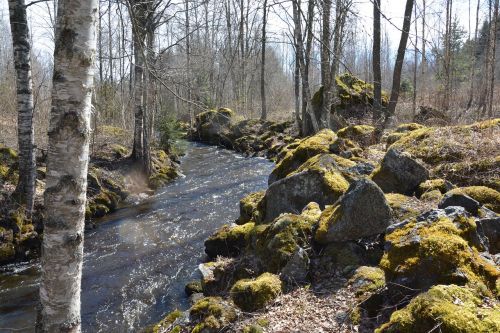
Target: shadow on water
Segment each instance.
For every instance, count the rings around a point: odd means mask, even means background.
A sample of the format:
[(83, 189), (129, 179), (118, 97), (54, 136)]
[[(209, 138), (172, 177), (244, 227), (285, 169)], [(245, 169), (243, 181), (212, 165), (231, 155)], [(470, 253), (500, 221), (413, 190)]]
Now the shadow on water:
[[(123, 332), (134, 331), (161, 319), (164, 314), (176, 308), (186, 308), (188, 304), (184, 294), (184, 284), (190, 280), (198, 277), (197, 265), (204, 258), (203, 241), (222, 224), (233, 222), (238, 216), (238, 202), (245, 194), (265, 188), (273, 164), (263, 159), (246, 159), (229, 151), (202, 145), (190, 144), (186, 155), (182, 160), (182, 170), (186, 176), (169, 185), (140, 205), (123, 209), (106, 217), (99, 227), (86, 233), (84, 263), (82, 283), (82, 319), (84, 332)], [(0, 273), (0, 332), (31, 332), (35, 318), (35, 308), (37, 300), (37, 286), (39, 278), (39, 267), (37, 262), (6, 266)]]

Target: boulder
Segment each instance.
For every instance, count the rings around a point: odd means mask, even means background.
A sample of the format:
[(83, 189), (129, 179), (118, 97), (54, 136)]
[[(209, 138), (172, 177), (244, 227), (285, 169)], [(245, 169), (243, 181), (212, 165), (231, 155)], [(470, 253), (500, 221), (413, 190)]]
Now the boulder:
[(477, 230), (479, 235), (484, 241), (489, 253), (496, 254), (500, 253), (500, 217), (496, 217), (480, 219), (476, 222), (477, 226)]
[(497, 213), (500, 213), (500, 192), (488, 187), (484, 186), (469, 186), (465, 187), (453, 189), (446, 193), (446, 196), (457, 194), (465, 195), (475, 200), (485, 207)]
[(325, 244), (330, 242), (354, 240), (369, 236), (376, 235), (384, 232), (390, 223), (391, 219), (391, 210), (382, 191), (374, 182), (367, 179), (362, 179), (352, 183), (344, 196), (340, 199), (338, 203), (325, 209), (320, 218), (318, 229), (316, 230), (315, 239), (320, 243)]
[(238, 307), (245, 311), (252, 312), (263, 308), (278, 296), (282, 290), (282, 283), (278, 276), (270, 273), (264, 273), (255, 279), (244, 279), (237, 282), (234, 285), (231, 289), (230, 294), (233, 301)]
[[(189, 316), (190, 324), (195, 326), (191, 331), (192, 332), (215, 333), (220, 332), (223, 327), (227, 327), (229, 324), (237, 319), (237, 311), (233, 305), (219, 297), (206, 297), (197, 301), (189, 310)], [(185, 331), (183, 330), (179, 330), (176, 332)]]
[(330, 144), (334, 142), (337, 138), (336, 134), (332, 130), (326, 129), (302, 140), (298, 143), (294, 143), (286, 149), (286, 153), (278, 162), (276, 166), (271, 173), (269, 177), (268, 183), (271, 184), (276, 181), (284, 178), (289, 174), (301, 166), (301, 165), (312, 157), (324, 153), (328, 153)]
[(375, 132), (375, 127), (368, 125), (352, 125), (341, 129), (336, 133), (339, 138), (352, 140), (361, 146), (368, 146), (377, 143)]
[(327, 164), (317, 163), (307, 168), (301, 169), (285, 178), (272, 183), (267, 190), (264, 198), (265, 208), (265, 216), (264, 221), (271, 221), (283, 213), (296, 213), (301, 211), (309, 202), (317, 202), (323, 208), (328, 204), (332, 204), (347, 190), (349, 183), (335, 166), (334, 164)]
[(452, 206), (459, 206), (464, 208), (468, 212), (473, 215), (477, 215), (480, 207), (480, 203), (472, 198), (466, 195), (457, 193), (448, 193), (443, 197), (438, 206), (438, 208), (443, 209)]
[(420, 163), (415, 160), (408, 154), (392, 148), (390, 148), (384, 157), (379, 168), (374, 171), (371, 176), (372, 180), (379, 185), (382, 190), (386, 193), (399, 193), (409, 195), (413, 194), (420, 184), (429, 178), (429, 171)]
[(232, 110), (225, 108), (221, 108), (217, 110), (211, 110), (203, 112), (197, 115), (195, 119), (195, 129), (191, 136), (200, 141), (212, 144), (225, 146), (230, 145), (230, 140), (227, 138), (230, 133), (231, 120), (234, 113)]
[(249, 235), (255, 224), (251, 222), (241, 225), (225, 225), (205, 241), (205, 251), (209, 258), (214, 258), (218, 256), (231, 257), (239, 255), (247, 243)]
[(475, 333), (500, 332), (500, 307), (494, 303), (486, 306), (484, 301), (473, 288), (454, 285), (436, 285), (429, 290), (422, 293), (413, 299), (406, 307), (394, 312), (391, 316), (389, 321), (374, 331), (377, 333), (400, 333), (423, 332), (450, 332)]
[(415, 289), (425, 289), (437, 284), (449, 284), (453, 283), (472, 287), (489, 296), (497, 294), (497, 281), (500, 277), (500, 270), (493, 264), (482, 258), (478, 251), (481, 246), (477, 232), (477, 226), (475, 220), (461, 207), (452, 206), (445, 209), (432, 210), (412, 219), (407, 220), (388, 228), (385, 238), (385, 251), (379, 266), (385, 271), (386, 279), (391, 282)]
[(240, 209), (240, 216), (236, 223), (239, 224), (243, 224), (252, 221), (257, 222), (261, 220), (263, 216), (259, 209), (259, 205), (265, 195), (265, 191), (261, 191), (257, 192), (251, 193), (242, 199), (241, 199), (239, 203)]
[(285, 281), (291, 284), (303, 283), (303, 282), (307, 281), (307, 277), (309, 270), (309, 266), (310, 262), (309, 257), (307, 253), (303, 248), (299, 247), (291, 257), (281, 271), (281, 278)]

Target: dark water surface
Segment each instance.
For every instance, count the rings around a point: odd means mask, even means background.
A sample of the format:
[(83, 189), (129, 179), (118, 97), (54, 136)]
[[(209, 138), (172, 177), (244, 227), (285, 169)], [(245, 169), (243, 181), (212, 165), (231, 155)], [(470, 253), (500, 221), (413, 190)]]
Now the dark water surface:
[[(135, 332), (140, 328), (161, 319), (164, 314), (178, 307), (187, 308), (187, 301), (184, 295), (184, 284), (190, 280), (198, 277), (197, 265), (204, 258), (203, 241), (222, 224), (233, 222), (238, 216), (238, 202), (245, 194), (265, 188), (273, 164), (263, 159), (247, 159), (226, 150), (195, 144), (190, 144), (181, 166), (185, 176), (164, 188), (146, 202), (134, 207), (123, 209), (111, 215), (96, 229), (86, 233), (82, 288), (82, 319), (84, 332)], [(37, 262), (5, 266), (0, 273), (0, 332), (33, 332), (39, 275), (39, 266)]]

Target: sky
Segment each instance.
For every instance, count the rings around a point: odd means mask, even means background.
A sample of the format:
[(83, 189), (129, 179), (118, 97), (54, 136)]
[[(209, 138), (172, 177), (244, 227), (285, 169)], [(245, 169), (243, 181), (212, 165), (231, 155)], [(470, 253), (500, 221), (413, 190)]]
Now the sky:
[[(29, 14), (34, 43), (34, 49), (48, 54), (52, 53), (53, 46), (51, 35), (50, 24), (50, 19), (47, 14), (46, 6), (52, 4), (42, 3), (30, 7)], [(383, 15), (387, 18), (382, 18), (382, 24), (384, 25), (389, 37), (391, 46), (396, 49), (400, 36), (400, 28), (402, 24), (404, 14), (405, 0), (381, 0)], [(359, 28), (366, 32), (367, 36), (371, 36), (373, 7), (371, 0), (354, 0), (353, 10), (359, 18)], [(468, 31), (469, 2), (472, 10), (472, 17), (474, 18), (475, 13), (476, 0), (454, 0), (454, 13), (460, 21), (464, 29)], [(431, 38), (435, 33), (438, 22), (432, 16), (436, 17), (440, 16), (444, 18), (444, 14), (440, 13), (443, 8), (445, 0), (426, 0), (428, 7), (434, 9), (431, 13), (429, 8), (427, 13), (429, 22), (427, 35)], [(0, 16), (3, 22), (8, 22), (7, 0), (0, 0)], [(283, 23), (277, 18), (271, 16), (270, 29), (278, 31), (285, 28)], [(417, 0), (417, 12), (420, 14), (423, 0)], [(485, 9), (482, 9), (480, 16), (485, 17)], [(420, 15), (416, 18), (420, 21)], [(28, 4), (30, 0), (25, 0)], [(474, 26), (474, 20), (471, 25)], [(419, 25), (419, 34), (421, 28)], [(486, 4), (485, 0), (481, 1)], [(412, 27), (412, 35), (414, 30)]]

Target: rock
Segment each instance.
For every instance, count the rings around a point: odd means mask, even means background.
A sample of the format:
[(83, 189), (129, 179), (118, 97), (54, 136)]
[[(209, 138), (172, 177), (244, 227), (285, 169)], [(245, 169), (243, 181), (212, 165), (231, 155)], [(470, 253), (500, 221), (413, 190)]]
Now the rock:
[(378, 333), (399, 333), (422, 332), (431, 332), (437, 328), (439, 332), (483, 333), (500, 331), (500, 309), (498, 305), (494, 303), (489, 306), (484, 306), (484, 301), (473, 288), (464, 287), (455, 285), (436, 285), (429, 290), (417, 296), (405, 307), (393, 313), (390, 318), (390, 321), (384, 324), (374, 332)]
[(459, 206), (464, 208), (468, 212), (473, 215), (477, 215), (481, 204), (477, 201), (466, 195), (456, 193), (447, 193), (440, 202), (437, 208), (443, 209), (452, 206)]
[(246, 279), (238, 281), (231, 289), (230, 294), (233, 301), (238, 307), (245, 311), (252, 312), (263, 308), (278, 296), (282, 290), (282, 284), (278, 276), (270, 273), (265, 273), (254, 279)]
[(414, 122), (423, 124), (434, 125), (438, 124), (441, 125), (445, 125), (450, 122), (450, 119), (444, 112), (428, 106), (420, 106), (419, 112), (414, 116)]
[(496, 254), (500, 253), (500, 217), (497, 217), (492, 218), (480, 219), (476, 222), (477, 226), (477, 230), (480, 237), (485, 240), (486, 245), (488, 252), (492, 254)]
[(179, 332), (181, 323), (186, 321), (187, 317), (187, 313), (178, 310), (174, 310), (164, 317), (161, 321), (156, 324), (149, 327), (144, 330), (143, 333), (150, 333), (169, 332), (173, 333), (174, 332)]
[(231, 119), (234, 114), (232, 110), (225, 108), (221, 108), (217, 110), (211, 110), (203, 112), (197, 115), (195, 121), (195, 129), (191, 136), (201, 141), (216, 145), (229, 146), (231, 145), (230, 141), (227, 137), (230, 132)]
[(265, 208), (265, 216), (264, 221), (272, 221), (281, 214), (286, 212), (293, 213), (299, 212), (310, 202), (317, 202), (321, 207), (325, 207), (325, 205), (334, 203), (347, 189), (349, 184), (340, 172), (333, 165), (326, 168), (311, 168), (302, 170), (278, 181), (272, 183), (267, 190), (264, 198)]
[(349, 139), (355, 142), (361, 146), (367, 146), (375, 144), (377, 141), (375, 133), (375, 127), (368, 125), (353, 125), (340, 129), (337, 133), (337, 137), (345, 139)]
[(370, 294), (379, 290), (385, 286), (385, 275), (383, 270), (377, 267), (363, 266), (357, 268), (353, 276), (349, 281), (349, 283), (354, 289), (357, 297), (363, 297), (365, 300)]
[(242, 225), (224, 226), (211, 236), (205, 241), (205, 251), (209, 258), (214, 258), (218, 256), (231, 257), (239, 255), (244, 247), (246, 246), (248, 239), (250, 233), (254, 227), (255, 223), (250, 222)]
[(303, 283), (303, 282), (307, 281), (307, 277), (309, 270), (309, 265), (310, 261), (306, 251), (302, 248), (299, 247), (291, 257), (281, 271), (281, 278), (285, 281), (291, 284)]
[(427, 209), (428, 209), (428, 205), (416, 198), (397, 193), (386, 193), (385, 197), (389, 205), (392, 210), (392, 215), (395, 220), (402, 221), (417, 216)]
[(385, 238), (386, 242), (384, 254), (380, 262), (380, 266), (385, 272), (388, 281), (416, 289), (425, 289), (437, 284), (457, 284), (470, 286), (489, 296), (498, 293), (496, 283), (500, 276), (500, 269), (482, 258), (476, 249), (480, 247), (478, 241), (477, 228), (474, 218), (470, 217), (462, 207), (452, 207), (435, 210), (422, 214), (415, 219), (411, 219), (388, 228)]
[(240, 200), (239, 204), (240, 208), (240, 216), (236, 223), (239, 224), (244, 224), (251, 221), (258, 222), (263, 218), (263, 214), (259, 209), (259, 205), (264, 197), (266, 191), (258, 191), (260, 192), (255, 192), (248, 195)]
[(219, 297), (206, 297), (199, 300), (190, 308), (189, 313), (190, 324), (195, 326), (194, 327), (191, 332), (208, 333), (218, 333), (223, 327), (227, 327), (229, 324), (237, 319), (237, 313), (235, 308), (228, 302)]
[(482, 205), (491, 210), (497, 213), (500, 213), (500, 192), (488, 187), (484, 186), (468, 186), (470, 187), (465, 187), (453, 189), (445, 194), (447, 195), (460, 194), (468, 196), (473, 199), (478, 201)]
[(325, 129), (312, 136), (306, 138), (295, 144), (286, 150), (286, 154), (277, 164), (271, 173), (269, 177), (268, 183), (271, 184), (276, 181), (284, 178), (289, 174), (294, 171), (313, 156), (324, 153), (328, 153), (330, 144), (334, 142), (337, 138), (336, 134), (332, 131), (328, 129)]
[(381, 166), (372, 173), (371, 177), (374, 182), (378, 184), (385, 193), (399, 193), (409, 195), (413, 194), (419, 185), (421, 183), (425, 181), (429, 178), (429, 171), (420, 163), (415, 160), (408, 154), (402, 152), (396, 149), (390, 148), (382, 160)]
[(191, 296), (193, 294), (198, 293), (202, 293), (202, 291), (203, 291), (201, 282), (199, 280), (195, 280), (186, 284), (185, 288), (185, 292), (187, 296)]
[(454, 185), (447, 181), (443, 179), (430, 179), (418, 185), (417, 194), (419, 197), (425, 194), (426, 193), (437, 190), (438, 191), (443, 194), (453, 189)]
[(391, 217), (391, 210), (380, 188), (373, 182), (367, 179), (362, 179), (352, 183), (346, 193), (335, 206), (331, 206), (325, 209), (320, 218), (319, 225), (315, 235), (315, 240), (322, 244), (337, 241), (342, 241), (353, 240), (382, 233), (384, 232), (390, 223)]

